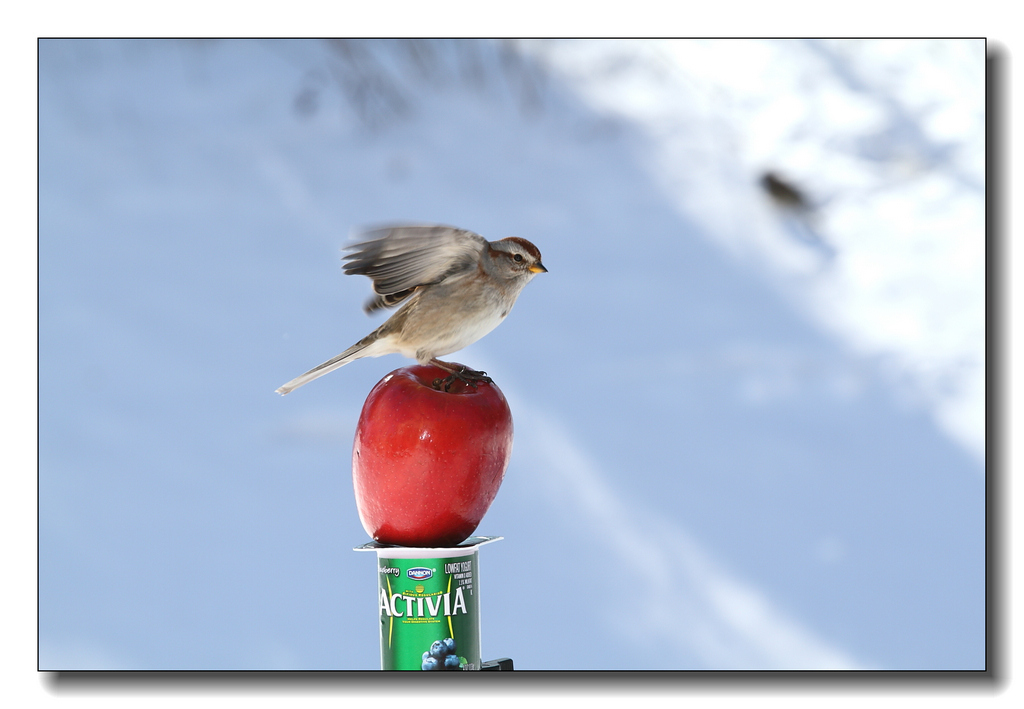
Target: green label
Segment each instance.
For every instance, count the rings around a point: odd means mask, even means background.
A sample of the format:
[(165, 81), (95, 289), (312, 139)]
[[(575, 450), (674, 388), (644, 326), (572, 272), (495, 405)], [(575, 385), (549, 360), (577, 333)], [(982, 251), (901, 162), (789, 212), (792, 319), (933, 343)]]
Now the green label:
[(381, 667), (385, 670), (480, 670), (480, 646), (478, 591), (476, 585), (478, 553), (468, 555), (450, 558), (418, 559), (396, 559), (378, 558), (378, 602), (381, 630)]

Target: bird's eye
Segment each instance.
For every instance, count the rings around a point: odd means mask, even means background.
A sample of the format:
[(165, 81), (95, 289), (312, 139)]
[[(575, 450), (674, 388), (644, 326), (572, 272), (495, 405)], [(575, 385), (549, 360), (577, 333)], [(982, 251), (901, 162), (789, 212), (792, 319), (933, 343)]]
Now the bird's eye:
[(513, 260), (516, 262), (521, 262), (523, 261), (523, 257), (522, 255), (517, 253), (513, 256)]

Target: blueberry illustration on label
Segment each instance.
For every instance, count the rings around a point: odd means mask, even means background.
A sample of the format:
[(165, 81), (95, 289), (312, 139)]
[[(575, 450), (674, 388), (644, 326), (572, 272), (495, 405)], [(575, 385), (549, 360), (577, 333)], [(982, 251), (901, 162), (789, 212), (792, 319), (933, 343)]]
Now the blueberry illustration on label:
[(443, 641), (438, 640), (433, 642), (430, 648), (429, 654), (441, 661), (448, 653)]
[(423, 661), (421, 667), (422, 671), (430, 671), (439, 669), (439, 662), (437, 658), (428, 655)]
[(458, 670), (460, 667), (460, 658), (456, 655), (447, 655), (444, 660), (444, 670)]
[(443, 640), (446, 650), (449, 655), (452, 655), (456, 653), (456, 643), (454, 639), (450, 637)]

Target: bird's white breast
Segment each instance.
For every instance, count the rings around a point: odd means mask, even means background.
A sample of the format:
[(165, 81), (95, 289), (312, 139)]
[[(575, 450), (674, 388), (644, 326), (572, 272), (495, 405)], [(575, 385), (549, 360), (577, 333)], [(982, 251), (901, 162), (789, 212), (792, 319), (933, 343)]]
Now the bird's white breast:
[(495, 310), (490, 312), (490, 314), (482, 313), (477, 317), (465, 322), (457, 332), (445, 333), (435, 344), (436, 349), (435, 356), (443, 356), (461, 350), (485, 336), (497, 327), (504, 319), (500, 312)]

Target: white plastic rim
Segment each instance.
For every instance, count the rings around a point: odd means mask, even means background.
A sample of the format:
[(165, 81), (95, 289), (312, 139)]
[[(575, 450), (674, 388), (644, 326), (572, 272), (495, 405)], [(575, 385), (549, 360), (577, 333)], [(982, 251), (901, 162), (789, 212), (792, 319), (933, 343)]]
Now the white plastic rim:
[(500, 536), (479, 537), (473, 536), (461, 544), (454, 547), (411, 547), (388, 545), (383, 545), (376, 542), (370, 542), (353, 549), (357, 551), (376, 551), (378, 558), (395, 559), (446, 558), (456, 558), (473, 554), (481, 546), (504, 538)]

